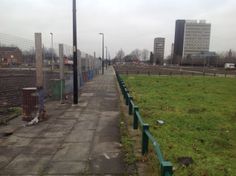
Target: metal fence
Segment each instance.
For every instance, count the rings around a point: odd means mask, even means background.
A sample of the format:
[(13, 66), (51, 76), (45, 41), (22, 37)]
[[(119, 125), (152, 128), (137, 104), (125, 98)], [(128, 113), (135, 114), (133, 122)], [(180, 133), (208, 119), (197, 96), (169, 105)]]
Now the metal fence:
[(152, 144), (157, 158), (160, 164), (161, 173), (161, 176), (171, 176), (173, 173), (173, 167), (171, 162), (170, 161), (166, 161), (163, 156), (161, 151), (160, 146), (157, 141), (153, 136), (149, 130), (149, 125), (144, 122), (139, 111), (139, 107), (134, 104), (133, 98), (130, 94), (128, 89), (125, 84), (125, 82), (121, 79), (120, 75), (116, 72), (116, 76), (122, 93), (124, 97), (126, 105), (129, 107), (128, 110), (129, 115), (133, 115), (133, 129), (138, 129), (139, 125), (141, 130), (142, 136), (142, 155), (144, 155), (148, 153), (149, 149), (149, 141)]
[[(22, 102), (22, 88), (27, 87), (36, 87), (36, 75), (35, 44), (34, 39), (32, 33), (32, 39), (27, 39), (20, 37), (0, 33), (0, 108), (3, 107), (19, 106)], [(65, 44), (60, 44), (62, 49), (59, 48), (59, 43), (46, 44), (44, 36), (42, 40), (43, 50), (43, 85), (45, 92), (46, 96), (45, 97), (49, 99), (55, 99), (56, 92), (55, 87), (58, 83), (60, 79), (60, 52), (62, 53), (63, 61), (63, 68), (64, 81), (63, 96), (73, 93), (73, 47), (69, 45)], [(79, 50), (78, 51), (78, 78), (79, 88), (84, 85), (84, 83), (94, 78), (94, 76), (98, 74), (101, 67), (101, 61), (97, 58)]]

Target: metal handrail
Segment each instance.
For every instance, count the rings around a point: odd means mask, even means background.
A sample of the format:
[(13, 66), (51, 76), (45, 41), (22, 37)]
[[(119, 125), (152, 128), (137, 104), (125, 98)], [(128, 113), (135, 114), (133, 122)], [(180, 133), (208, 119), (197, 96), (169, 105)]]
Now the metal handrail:
[(160, 149), (160, 145), (158, 143), (148, 130), (145, 130), (145, 132), (148, 137), (152, 143), (154, 147), (154, 150), (160, 162), (164, 161), (164, 159), (162, 153)]
[(164, 160), (162, 153), (160, 149), (160, 146), (156, 140), (152, 135), (149, 130), (149, 125), (144, 123), (140, 113), (139, 114), (139, 109), (137, 105), (136, 107), (133, 101), (133, 97), (131, 96), (130, 95), (128, 90), (124, 82), (120, 77), (118, 73), (116, 72), (117, 79), (121, 90), (123, 95), (124, 95), (125, 100), (125, 104), (129, 106), (128, 110), (130, 115), (134, 114), (133, 115), (134, 119), (133, 120), (133, 128), (135, 129), (139, 128), (138, 127), (139, 124), (141, 126), (142, 134), (142, 153), (143, 155), (147, 153), (148, 153), (148, 146), (149, 140), (152, 142), (154, 149), (156, 155), (160, 163), (161, 169), (161, 176), (171, 176), (173, 172), (172, 170), (172, 166), (171, 162), (167, 161)]

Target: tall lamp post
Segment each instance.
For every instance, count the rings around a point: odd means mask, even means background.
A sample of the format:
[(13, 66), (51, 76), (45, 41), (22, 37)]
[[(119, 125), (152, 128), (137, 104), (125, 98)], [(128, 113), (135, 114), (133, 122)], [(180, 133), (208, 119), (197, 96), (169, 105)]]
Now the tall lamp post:
[(105, 46), (106, 50), (106, 70), (107, 68), (108, 56), (108, 51), (107, 46)]
[(76, 0), (73, 0), (73, 102), (74, 104), (78, 104), (78, 79), (77, 62), (77, 36), (76, 19)]
[(102, 74), (104, 74), (104, 33), (100, 33), (98, 34), (102, 35)]
[(51, 37), (51, 72), (54, 68), (54, 63), (53, 50), (53, 33), (52, 32), (50, 33)]

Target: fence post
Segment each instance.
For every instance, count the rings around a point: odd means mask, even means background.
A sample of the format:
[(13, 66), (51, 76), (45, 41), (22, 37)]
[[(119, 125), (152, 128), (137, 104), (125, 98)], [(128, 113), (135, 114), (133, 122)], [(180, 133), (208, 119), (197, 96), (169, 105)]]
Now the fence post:
[(124, 93), (124, 99), (126, 100), (128, 96), (129, 91), (128, 90), (125, 86)]
[(126, 100), (126, 105), (129, 105), (130, 97), (129, 93), (127, 93)]
[(131, 97), (130, 95), (129, 108), (129, 115), (132, 115), (133, 107), (132, 108), (132, 103), (131, 103), (133, 99), (132, 95)]
[(133, 122), (133, 129), (138, 129), (138, 120), (136, 114), (136, 112), (140, 111), (139, 110), (138, 106), (134, 106), (133, 111), (134, 109)]
[(148, 137), (145, 132), (147, 130), (148, 132), (149, 128), (149, 124), (143, 124), (142, 129), (142, 155), (143, 155), (147, 153), (148, 153)]
[(123, 95), (125, 99), (125, 93), (126, 85), (124, 83), (122, 86), (123, 90)]
[(120, 78), (120, 84), (121, 90), (125, 84), (123, 80)]
[(167, 172), (168, 173), (169, 173), (170, 176), (173, 174), (173, 170), (172, 167), (173, 167), (171, 163), (172, 162), (166, 161), (162, 161), (161, 164), (161, 176), (165, 176)]
[(123, 85), (123, 95), (125, 99), (126, 90), (126, 87), (127, 86)]

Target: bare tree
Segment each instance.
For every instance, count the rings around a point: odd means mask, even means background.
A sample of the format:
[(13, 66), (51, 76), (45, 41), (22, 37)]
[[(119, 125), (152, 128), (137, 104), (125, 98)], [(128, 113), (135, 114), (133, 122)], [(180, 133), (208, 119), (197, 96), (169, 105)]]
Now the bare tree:
[(121, 48), (117, 53), (115, 59), (118, 59), (116, 60), (120, 61), (124, 58), (125, 54), (123, 50)]
[(149, 56), (149, 51), (147, 49), (143, 49), (141, 55), (142, 60), (144, 61), (148, 60)]
[(135, 57), (139, 60), (141, 60), (142, 52), (141, 50), (137, 49), (136, 49), (132, 51), (130, 55), (136, 56)]

